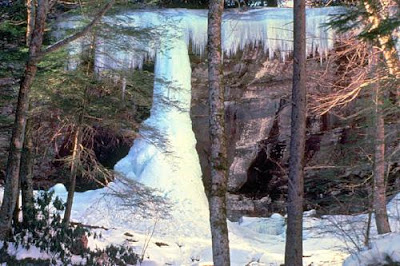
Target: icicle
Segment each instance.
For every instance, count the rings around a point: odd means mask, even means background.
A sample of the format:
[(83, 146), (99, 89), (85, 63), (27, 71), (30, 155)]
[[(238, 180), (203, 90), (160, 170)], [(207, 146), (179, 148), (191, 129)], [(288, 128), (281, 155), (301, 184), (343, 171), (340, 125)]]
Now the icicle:
[[(113, 26), (123, 26), (133, 29), (150, 29), (151, 39), (137, 37), (119, 36), (112, 37), (108, 43), (104, 42), (99, 43), (99, 50), (98, 69), (110, 69), (137, 68), (141, 68), (145, 59), (154, 59), (160, 37), (168, 27), (178, 27), (182, 29), (182, 38), (186, 44), (192, 43), (192, 51), (202, 57), (207, 43), (207, 10), (168, 9), (157, 11), (141, 11), (129, 12), (112, 17), (105, 18), (105, 22)], [(263, 8), (240, 13), (236, 11), (226, 11), (223, 16), (222, 33), (222, 43), (225, 54), (231, 56), (244, 49), (246, 45), (259, 43), (263, 46), (263, 50), (272, 58), (276, 50), (281, 53), (281, 59), (285, 60), (287, 56), (293, 49), (293, 18), (292, 9), (282, 8)], [(330, 20), (330, 15), (340, 12), (343, 8), (337, 7), (328, 8), (313, 8), (307, 9), (307, 53), (314, 56), (317, 49), (320, 56), (326, 56), (334, 44), (334, 31), (323, 26)], [(59, 25), (63, 28), (76, 27), (76, 22)], [(80, 52), (71, 47), (71, 55)]]

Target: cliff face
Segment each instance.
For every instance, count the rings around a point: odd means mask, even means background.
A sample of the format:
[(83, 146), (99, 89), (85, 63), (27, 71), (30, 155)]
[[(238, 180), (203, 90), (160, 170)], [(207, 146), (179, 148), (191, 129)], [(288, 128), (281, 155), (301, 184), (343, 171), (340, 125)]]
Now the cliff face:
[[(284, 62), (277, 60), (268, 60), (264, 54), (256, 48), (239, 54), (234, 58), (226, 58), (224, 62), (226, 95), (226, 125), (229, 163), (228, 206), (230, 218), (235, 219), (241, 215), (267, 215), (273, 212), (284, 212), (287, 186), (287, 168), (289, 153), (291, 107), (290, 103), (292, 62)], [(364, 120), (343, 121), (332, 112), (322, 116), (309, 112), (306, 148), (306, 178), (305, 182), (306, 208), (318, 208), (322, 213), (331, 212), (355, 212), (364, 210), (368, 199), (368, 182), (360, 185), (371, 173), (371, 164), (367, 159), (371, 143), (371, 136), (368, 131), (368, 127), (363, 127)], [(207, 67), (205, 62), (193, 63), (192, 86), (192, 114), (193, 128), (197, 141), (197, 148), (200, 158), (206, 191), (210, 181), (207, 152), (209, 145), (208, 129), (207, 80)], [(321, 89), (319, 84), (335, 80), (335, 68), (317, 60), (309, 59), (307, 69), (310, 74), (307, 84), (310, 105), (315, 105), (315, 97)], [(346, 113), (355, 112), (357, 104), (352, 104), (340, 111)], [(392, 167), (390, 182), (396, 180), (396, 162)], [(394, 149), (398, 140), (394, 138), (388, 142), (388, 149)], [(398, 125), (391, 128), (395, 133), (398, 129)], [(360, 156), (362, 148), (366, 156)], [(338, 204), (339, 200), (344, 202)]]

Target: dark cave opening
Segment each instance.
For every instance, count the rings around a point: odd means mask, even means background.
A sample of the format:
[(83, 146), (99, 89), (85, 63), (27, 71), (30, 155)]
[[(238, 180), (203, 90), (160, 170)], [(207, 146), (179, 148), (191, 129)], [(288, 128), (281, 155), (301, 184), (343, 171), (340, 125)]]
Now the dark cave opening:
[(259, 144), (259, 152), (247, 171), (247, 181), (238, 192), (254, 199), (259, 199), (268, 196), (274, 201), (280, 199), (285, 192), (286, 181), (282, 167), (280, 164), (284, 149), (285, 151), (286, 146), (284, 142), (269, 143), (265, 140)]

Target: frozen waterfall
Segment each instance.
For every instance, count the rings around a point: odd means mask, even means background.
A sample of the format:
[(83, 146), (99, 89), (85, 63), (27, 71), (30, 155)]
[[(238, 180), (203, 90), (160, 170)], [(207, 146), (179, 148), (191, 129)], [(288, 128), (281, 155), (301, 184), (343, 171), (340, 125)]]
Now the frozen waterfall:
[[(136, 139), (128, 155), (116, 164), (115, 170), (146, 185), (163, 190), (174, 201), (178, 203), (179, 213), (190, 212), (186, 217), (200, 216), (204, 218), (208, 217), (207, 203), (201, 179), (201, 171), (199, 161), (195, 147), (196, 142), (192, 128), (189, 114), (191, 97), (191, 71), (188, 53), (188, 45), (191, 41), (194, 52), (202, 55), (207, 41), (207, 12), (203, 10), (175, 10), (149, 11), (142, 11), (123, 14), (118, 17), (120, 22), (131, 27), (151, 27), (157, 34), (158, 40), (147, 47), (142, 54), (137, 53), (136, 57), (126, 54), (117, 55), (124, 63), (119, 67), (128, 66), (140, 66), (137, 57), (144, 58), (145, 54), (156, 57), (154, 93), (154, 98), (150, 118), (144, 122), (144, 126), (140, 131), (141, 138)], [(247, 45), (261, 44), (266, 52), (272, 57), (275, 51), (280, 51), (283, 60), (292, 49), (292, 10), (275, 8), (251, 10), (245, 13), (229, 12), (224, 13), (222, 36), (223, 49), (228, 57)], [(308, 53), (326, 54), (333, 45), (333, 32), (324, 28), (323, 24), (329, 20), (329, 14), (339, 11), (335, 8), (307, 9), (307, 47)], [(148, 50), (156, 47), (156, 54)], [(154, 132), (158, 136), (154, 139)]]
[(202, 183), (199, 159), (195, 148), (196, 142), (192, 127), (190, 116), (191, 90), (191, 70), (186, 42), (182, 36), (183, 31), (177, 24), (173, 27), (168, 27), (159, 38), (159, 42), (155, 56), (156, 60), (155, 69), (155, 80), (151, 115), (143, 124), (139, 133), (140, 137), (136, 139), (128, 155), (117, 163), (115, 167), (116, 171), (147, 186), (161, 190), (176, 204), (172, 216), (183, 222), (189, 217), (208, 217), (207, 201)]
[[(104, 22), (116, 27), (147, 30), (149, 38), (140, 39), (133, 36), (117, 36), (116, 42), (124, 46), (128, 45), (131, 49), (119, 49), (99, 38), (96, 47), (95, 66), (97, 73), (109, 69), (131, 69), (140, 68), (146, 58), (155, 59), (155, 78), (153, 103), (150, 116), (144, 123), (128, 155), (117, 163), (114, 170), (130, 178), (136, 180), (148, 186), (162, 190), (176, 205), (173, 217), (183, 224), (185, 220), (191, 222), (196, 220), (208, 229), (208, 205), (201, 179), (202, 174), (197, 153), (195, 148), (196, 142), (192, 128), (190, 116), (191, 92), (191, 70), (188, 53), (189, 42), (195, 53), (202, 55), (207, 44), (207, 10), (166, 9), (164, 10), (145, 10), (133, 11), (105, 18)], [(292, 9), (281, 8), (261, 8), (245, 12), (227, 11), (223, 15), (222, 39), (225, 56), (230, 56), (250, 45), (260, 45), (271, 59), (278, 50), (283, 61), (293, 49), (292, 35), (293, 21)], [(316, 8), (307, 10), (307, 53), (318, 54), (323, 58), (334, 45), (334, 32), (323, 25), (329, 21), (331, 14), (340, 12), (341, 8)], [(80, 42), (75, 42), (69, 49), (71, 56), (79, 52)]]

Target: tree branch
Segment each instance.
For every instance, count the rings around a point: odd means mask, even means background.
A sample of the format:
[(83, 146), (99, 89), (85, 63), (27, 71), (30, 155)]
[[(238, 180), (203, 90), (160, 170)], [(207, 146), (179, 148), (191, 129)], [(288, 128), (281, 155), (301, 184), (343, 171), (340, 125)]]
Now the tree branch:
[(83, 36), (87, 33), (93, 28), (96, 23), (98, 23), (105, 14), (112, 6), (116, 0), (112, 0), (108, 3), (98, 12), (90, 23), (80, 31), (64, 39), (59, 41), (52, 45), (48, 47), (44, 50), (39, 53), (37, 57), (42, 57), (63, 47), (71, 42), (76, 40)]

